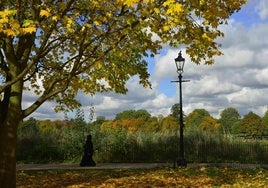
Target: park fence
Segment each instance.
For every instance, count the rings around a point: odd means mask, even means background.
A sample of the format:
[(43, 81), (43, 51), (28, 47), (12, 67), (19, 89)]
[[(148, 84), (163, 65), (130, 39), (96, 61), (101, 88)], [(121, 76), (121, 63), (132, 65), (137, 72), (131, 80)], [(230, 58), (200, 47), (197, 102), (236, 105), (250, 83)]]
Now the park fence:
[[(185, 139), (185, 158), (191, 163), (241, 163), (264, 164), (268, 164), (268, 143), (255, 141), (228, 141), (216, 142), (212, 140), (204, 142), (194, 143), (189, 140)], [(127, 145), (126, 143), (125, 147), (114, 145), (104, 145), (100, 148), (96, 149), (94, 157), (98, 162), (166, 162), (170, 163), (178, 160), (179, 156), (179, 139), (175, 139), (174, 138), (164, 142), (156, 143), (152, 143), (142, 144), (134, 143)]]
[[(112, 163), (129, 162), (153, 162), (172, 163), (178, 160), (179, 156), (179, 136), (170, 136), (164, 138), (160, 137), (157, 139), (136, 139), (132, 137), (131, 139), (125, 138), (116, 142), (111, 142), (111, 140), (105, 138), (101, 138), (102, 142), (95, 142), (93, 138), (94, 152), (93, 158), (98, 163), (108, 162)], [(268, 164), (268, 141), (258, 140), (250, 140), (210, 139), (197, 139), (197, 137), (188, 137), (186, 136), (184, 140), (185, 150), (185, 158), (191, 163), (243, 163), (264, 164)], [(21, 142), (18, 146), (17, 160), (28, 163), (39, 162), (45, 163), (46, 162), (65, 162), (67, 161), (80, 162), (83, 152), (83, 148), (77, 146), (70, 150), (70, 144), (68, 147), (57, 145), (41, 144), (43, 143), (35, 144), (25, 144), (25, 142)]]

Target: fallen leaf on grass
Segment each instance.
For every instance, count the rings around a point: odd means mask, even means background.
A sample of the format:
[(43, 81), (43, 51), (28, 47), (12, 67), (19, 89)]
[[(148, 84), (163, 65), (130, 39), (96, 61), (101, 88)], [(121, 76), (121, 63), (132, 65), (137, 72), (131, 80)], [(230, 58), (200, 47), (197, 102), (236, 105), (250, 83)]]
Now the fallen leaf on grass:
[(17, 187), (22, 188), (26, 188), (30, 187), (33, 188), (37, 187), (52, 188), (77, 188), (98, 187), (113, 188), (118, 187), (131, 188), (140, 187), (144, 188), (149, 187), (223, 187), (228, 187), (237, 188), (241, 187), (268, 188), (268, 169), (245, 169), (225, 168), (207, 167), (202, 169), (200, 168), (188, 168), (175, 170), (170, 168), (143, 169), (117, 169), (107, 170), (99, 169), (77, 170), (66, 170), (22, 171), (18, 171), (17, 176)]

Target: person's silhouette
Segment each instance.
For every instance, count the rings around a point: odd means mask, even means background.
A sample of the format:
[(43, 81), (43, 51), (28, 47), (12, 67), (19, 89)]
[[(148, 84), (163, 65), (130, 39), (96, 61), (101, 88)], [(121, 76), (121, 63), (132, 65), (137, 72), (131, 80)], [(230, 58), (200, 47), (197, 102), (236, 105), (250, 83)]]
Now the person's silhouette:
[(96, 164), (92, 158), (93, 154), (93, 147), (92, 140), (91, 142), (92, 137), (93, 136), (89, 135), (88, 134), (86, 142), (84, 146), (84, 153), (81, 161), (80, 166), (96, 166)]

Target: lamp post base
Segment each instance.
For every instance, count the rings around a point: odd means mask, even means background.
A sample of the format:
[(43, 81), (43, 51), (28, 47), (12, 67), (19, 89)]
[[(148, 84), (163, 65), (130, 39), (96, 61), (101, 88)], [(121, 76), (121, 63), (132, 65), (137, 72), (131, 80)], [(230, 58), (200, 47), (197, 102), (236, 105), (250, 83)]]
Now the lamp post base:
[(187, 167), (187, 160), (184, 158), (180, 158), (177, 162), (178, 167)]

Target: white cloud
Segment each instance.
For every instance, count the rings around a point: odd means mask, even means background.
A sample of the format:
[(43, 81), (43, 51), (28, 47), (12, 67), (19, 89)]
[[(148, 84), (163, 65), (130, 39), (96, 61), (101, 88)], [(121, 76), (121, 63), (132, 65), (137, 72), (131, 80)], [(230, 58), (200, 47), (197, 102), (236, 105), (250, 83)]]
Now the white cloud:
[(185, 94), (188, 94), (194, 96), (211, 95), (224, 94), (228, 93), (233, 92), (239, 89), (239, 87), (229, 82), (227, 82), (223, 80), (220, 81), (218, 77), (215, 75), (211, 75), (206, 75), (199, 80), (194, 80), (191, 82), (189, 87), (186, 87), (185, 92)]
[(157, 55), (155, 58), (155, 62), (154, 77), (155, 79), (160, 80), (164, 78), (170, 78), (171, 75), (174, 76), (176, 75), (175, 67), (175, 63), (174, 59), (178, 56), (178, 50), (170, 49), (168, 49), (166, 54), (164, 55)]
[(250, 88), (244, 87), (246, 88), (242, 88), (242, 90), (238, 92), (234, 93), (229, 96), (229, 99), (232, 104), (244, 105), (250, 107), (261, 106), (264, 104), (268, 104), (268, 95), (267, 97), (268, 88), (264, 89), (258, 89)]
[(254, 53), (254, 52), (248, 49), (240, 49), (236, 47), (229, 47), (231, 48), (223, 49), (224, 56), (218, 57), (216, 58), (215, 67), (216, 68), (221, 68), (225, 67), (230, 68), (230, 67), (234, 68), (238, 67), (239, 68), (249, 65), (250, 63), (254, 63), (253, 59)]
[(39, 120), (46, 119), (54, 120), (57, 119), (62, 119), (64, 118), (64, 114), (60, 112), (56, 113), (54, 111), (55, 103), (51, 101), (48, 101), (46, 102), (42, 105), (39, 107), (39, 109), (32, 114), (31, 115), (30, 117), (34, 117), (36, 119), (41, 119)]
[(256, 9), (260, 18), (263, 20), (266, 20), (264, 19), (268, 18), (268, 1), (266, 0), (261, 0), (258, 2), (258, 6), (257, 4)]
[(260, 83), (262, 83), (266, 85), (267, 87), (268, 85), (268, 67), (265, 69), (261, 70), (256, 73), (256, 80)]

